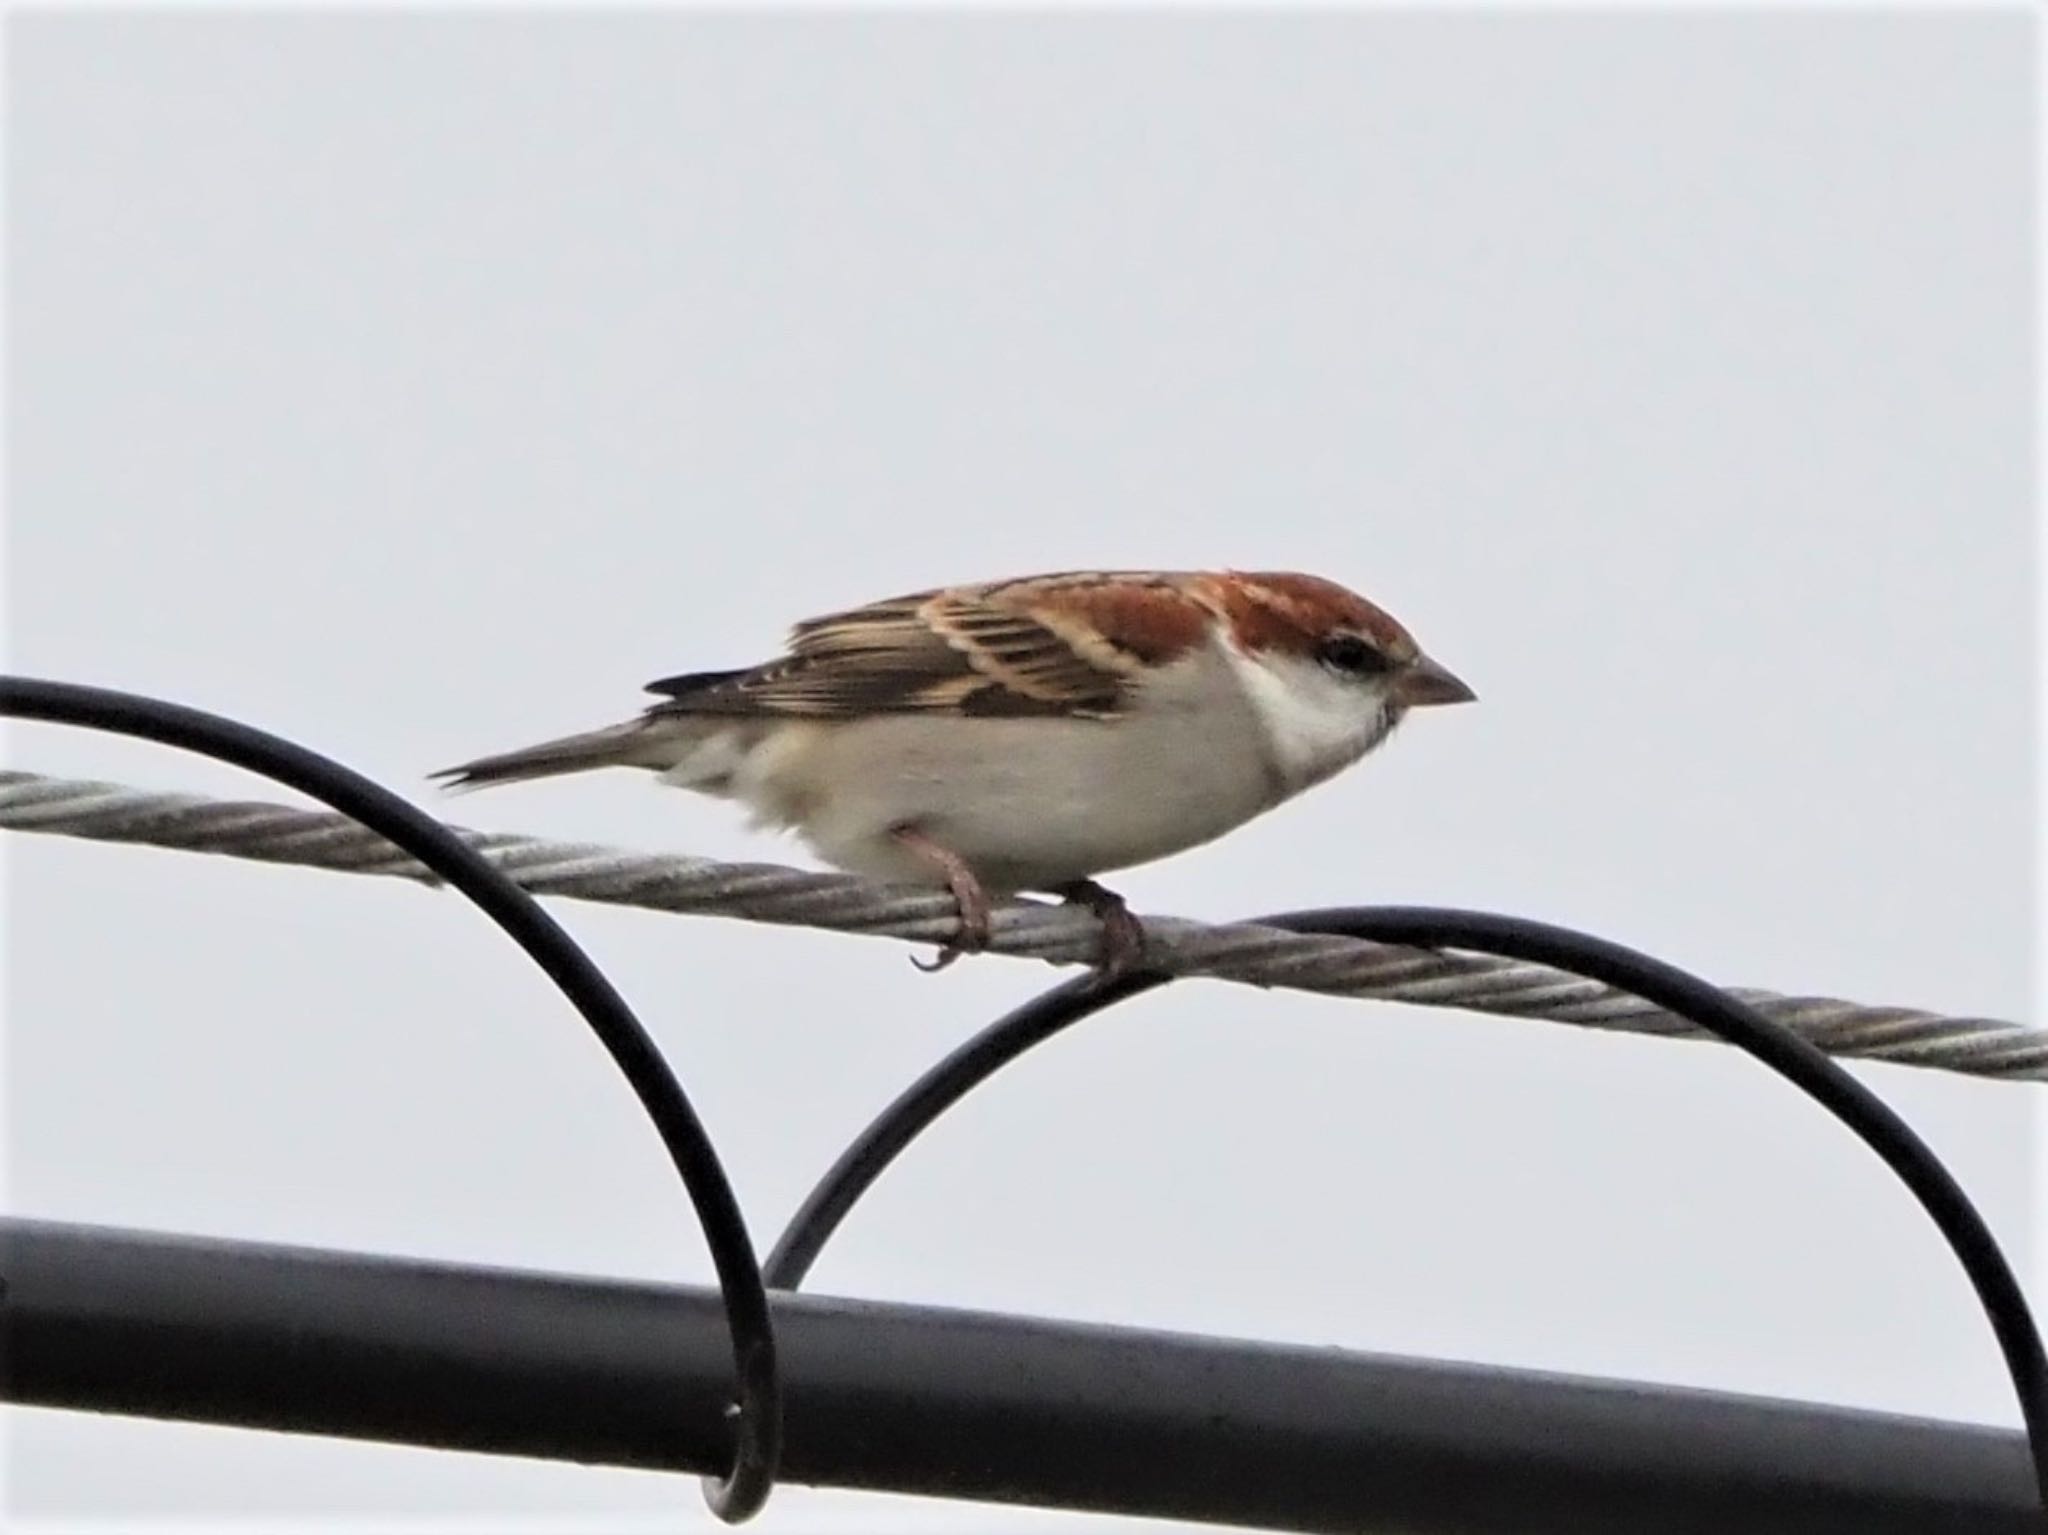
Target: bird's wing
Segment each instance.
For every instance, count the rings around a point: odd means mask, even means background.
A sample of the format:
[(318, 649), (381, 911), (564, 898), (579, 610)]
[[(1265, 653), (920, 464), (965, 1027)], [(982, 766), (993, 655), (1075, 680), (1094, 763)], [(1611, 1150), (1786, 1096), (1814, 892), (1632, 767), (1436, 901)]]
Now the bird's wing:
[(796, 625), (785, 657), (739, 672), (692, 674), (651, 683), (647, 690), (668, 696), (648, 712), (842, 718), (881, 713), (939, 711), (978, 716), (1060, 715), (1105, 718), (1121, 712), (1137, 678), (1205, 642), (1215, 615), (1184, 578), (1162, 575), (1075, 573), (910, 594)]

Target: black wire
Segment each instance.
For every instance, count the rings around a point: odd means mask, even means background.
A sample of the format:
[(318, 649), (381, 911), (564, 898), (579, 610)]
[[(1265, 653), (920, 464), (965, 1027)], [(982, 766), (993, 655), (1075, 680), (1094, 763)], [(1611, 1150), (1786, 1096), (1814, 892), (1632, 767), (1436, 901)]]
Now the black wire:
[[(1854, 1132), (1904, 1182), (1947, 1240), (1990, 1320), (2022, 1409), (2039, 1493), (2048, 1496), (2048, 1357), (2024, 1293), (1994, 1237), (1962, 1188), (1922, 1139), (1879, 1097), (1811, 1043), (1712, 985), (1659, 960), (1605, 939), (1530, 920), (1480, 912), (1427, 908), (1330, 908), (1254, 918), (1260, 925), (1433, 949), (1457, 949), (1541, 964), (1605, 983), (1674, 1013), (1747, 1052), (1796, 1085)], [(1100, 987), (1089, 976), (1057, 986), (991, 1025), (923, 1074), (856, 1137), (807, 1197), (763, 1265), (770, 1288), (795, 1290), (854, 1205), (916, 1136), (981, 1083), (1034, 1046), (1111, 1005), (1155, 988), (1171, 977), (1135, 973)]]
[(1106, 985), (1087, 974), (1047, 990), (980, 1031), (924, 1072), (851, 1141), (805, 1199), (763, 1263), (764, 1281), (771, 1290), (799, 1290), (824, 1247), (856, 1204), (914, 1139), (972, 1090), (1029, 1049), (1114, 1004), (1165, 985), (1170, 977), (1129, 971)]
[(0, 676), (0, 715), (67, 724), (159, 742), (234, 764), (306, 793), (392, 841), (477, 905), (543, 969), (581, 1014), (629, 1082), (685, 1183), (711, 1252), (725, 1307), (736, 1366), (738, 1414), (732, 1469), (721, 1483), (707, 1483), (706, 1498), (720, 1518), (737, 1523), (760, 1511), (773, 1487), (783, 1442), (782, 1391), (763, 1280), (737, 1200), (711, 1140), (654, 1042), (603, 973), (534, 899), (436, 820), (385, 788), (318, 753), (239, 722), (164, 701), (102, 688)]

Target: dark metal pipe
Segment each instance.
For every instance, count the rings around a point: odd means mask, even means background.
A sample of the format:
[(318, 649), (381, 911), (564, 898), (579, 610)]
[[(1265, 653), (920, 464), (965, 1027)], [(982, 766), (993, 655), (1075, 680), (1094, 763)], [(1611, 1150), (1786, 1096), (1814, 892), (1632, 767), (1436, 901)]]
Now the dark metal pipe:
[[(1719, 1394), (1321, 1349), (1272, 1346), (928, 1308), (779, 1294), (772, 1298), (787, 1387), (785, 1475), (796, 1482), (1310, 1530), (1398, 1530), (1411, 1535), (1635, 1535), (1781, 1535), (2014, 1535), (2039, 1528), (2026, 1442), (2014, 1432)], [(728, 1335), (717, 1292), (15, 1220), (0, 1223), (0, 1400), (584, 1462), (715, 1472), (730, 1456)]]

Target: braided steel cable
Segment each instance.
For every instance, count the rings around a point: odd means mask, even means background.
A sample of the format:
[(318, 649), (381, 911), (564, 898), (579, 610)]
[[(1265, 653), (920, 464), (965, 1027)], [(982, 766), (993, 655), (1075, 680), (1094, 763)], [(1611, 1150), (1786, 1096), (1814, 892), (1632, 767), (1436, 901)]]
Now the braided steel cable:
[[(1614, 988), (1534, 963), (1239, 924), (1210, 925), (1172, 917), (1146, 917), (1148, 969), (1168, 975), (1198, 975), (1259, 986), (1462, 1009), (1624, 1032), (1690, 1038), (1709, 1037), (1684, 1019)], [(503, 874), (532, 894), (936, 943), (954, 932), (955, 904), (944, 891), (884, 884), (849, 875), (553, 841), (520, 834), (450, 828)], [(0, 828), (127, 843), (437, 883), (431, 870), (344, 815), (6, 770), (0, 773)], [(1731, 987), (1730, 994), (1830, 1054), (2017, 1080), (2048, 1080), (2048, 1033), (2008, 1021)], [(991, 952), (1075, 965), (1093, 961), (1101, 940), (1096, 918), (1074, 908), (1013, 901), (994, 913)]]

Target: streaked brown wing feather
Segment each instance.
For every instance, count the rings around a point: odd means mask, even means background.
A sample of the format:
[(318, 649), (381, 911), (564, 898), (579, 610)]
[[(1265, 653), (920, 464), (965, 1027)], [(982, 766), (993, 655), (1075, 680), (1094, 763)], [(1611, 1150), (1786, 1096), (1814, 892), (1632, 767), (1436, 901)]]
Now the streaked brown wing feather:
[(672, 695), (650, 713), (761, 714), (822, 718), (937, 709), (982, 716), (1056, 715), (1106, 718), (1118, 713), (1145, 667), (1171, 659), (1201, 641), (1213, 614), (1175, 577), (1075, 573), (912, 594), (803, 622), (793, 630), (788, 656), (739, 673), (697, 674), (650, 685), (650, 690)]

